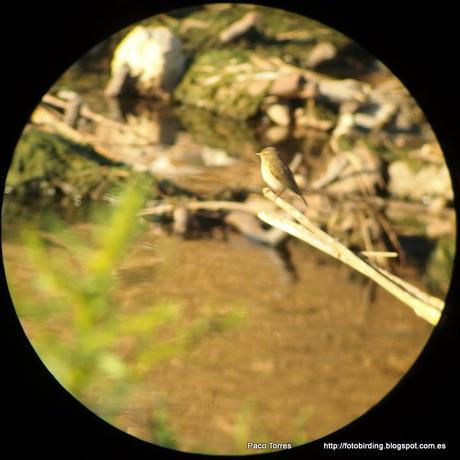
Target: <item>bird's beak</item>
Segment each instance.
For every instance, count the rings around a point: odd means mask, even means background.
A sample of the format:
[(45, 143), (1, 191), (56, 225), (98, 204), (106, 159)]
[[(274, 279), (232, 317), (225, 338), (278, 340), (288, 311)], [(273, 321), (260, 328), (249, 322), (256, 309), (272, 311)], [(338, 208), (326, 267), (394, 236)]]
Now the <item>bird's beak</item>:
[(259, 156), (260, 156), (260, 152), (257, 152), (256, 155)]

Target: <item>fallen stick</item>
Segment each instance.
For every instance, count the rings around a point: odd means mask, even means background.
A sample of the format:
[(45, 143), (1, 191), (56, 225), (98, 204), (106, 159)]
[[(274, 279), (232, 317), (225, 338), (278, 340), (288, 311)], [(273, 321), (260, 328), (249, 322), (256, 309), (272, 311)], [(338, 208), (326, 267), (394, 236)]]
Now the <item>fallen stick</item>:
[(75, 143), (83, 145), (89, 144), (96, 153), (105, 158), (119, 163), (123, 162), (121, 157), (104, 147), (99, 145), (97, 136), (87, 133), (83, 133), (75, 129), (59, 119), (57, 114), (52, 110), (39, 106), (34, 112), (31, 118), (32, 123), (39, 125), (42, 130), (63, 136)]
[(260, 15), (256, 12), (249, 12), (238, 20), (233, 23), (225, 29), (219, 34), (219, 41), (224, 44), (227, 43), (244, 34), (251, 28), (257, 24)]
[(269, 189), (264, 189), (264, 195), (298, 222), (295, 222), (284, 214), (276, 213), (259, 212), (258, 217), (263, 221), (315, 247), (325, 253), (339, 260), (374, 281), (394, 296), (407, 305), (419, 316), (433, 325), (437, 325), (444, 307), (443, 301), (424, 292), (393, 274), (365, 260), (338, 241), (317, 227), (304, 215)]
[[(86, 104), (82, 104), (79, 114), (83, 117), (96, 123), (102, 123), (108, 125), (121, 131), (129, 132), (133, 132), (138, 136), (147, 140), (151, 141), (151, 139), (144, 134), (140, 133), (134, 128), (126, 125), (115, 120), (111, 119), (92, 111)], [(68, 106), (69, 102), (60, 98), (49, 94), (45, 94), (42, 99), (42, 102), (48, 105), (60, 108), (65, 111)]]
[[(229, 201), (193, 201), (184, 203), (180, 206), (193, 211), (199, 210), (216, 211), (223, 210), (245, 212), (251, 214), (256, 215), (260, 212), (260, 208), (249, 204)], [(138, 216), (160, 215), (165, 214), (172, 213), (176, 206), (173, 204), (165, 203), (159, 205), (143, 209), (138, 214)]]

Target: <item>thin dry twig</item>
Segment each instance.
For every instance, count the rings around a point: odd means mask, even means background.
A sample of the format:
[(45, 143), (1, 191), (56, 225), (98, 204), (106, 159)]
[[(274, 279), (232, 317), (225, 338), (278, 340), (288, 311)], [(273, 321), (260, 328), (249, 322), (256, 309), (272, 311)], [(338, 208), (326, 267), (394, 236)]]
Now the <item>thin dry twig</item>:
[(256, 12), (249, 12), (244, 16), (238, 20), (233, 23), (219, 34), (219, 38), (220, 42), (225, 44), (246, 33), (250, 29), (256, 25), (259, 20), (260, 15)]
[(364, 214), (361, 210), (358, 210), (357, 213), (362, 238), (364, 245), (366, 251), (370, 252), (374, 251), (374, 250), (370, 233), (367, 220), (365, 215)]
[(104, 147), (99, 144), (97, 136), (89, 133), (83, 133), (65, 123), (66, 122), (60, 120), (59, 117), (54, 110), (42, 107), (38, 107), (32, 116), (32, 123), (42, 125), (41, 130), (59, 134), (78, 144), (90, 144), (94, 151), (103, 157), (113, 161), (122, 162), (121, 158), (110, 150)]
[(390, 251), (360, 251), (360, 254), (367, 257), (368, 258), (396, 258), (400, 255), (396, 252)]
[(277, 228), (281, 229), (287, 233), (315, 247), (325, 253), (341, 261), (371, 279), (411, 308), (419, 316), (433, 325), (437, 325), (444, 307), (443, 301), (426, 293), (382, 268), (366, 260), (320, 229), (298, 210), (268, 189), (263, 190), (264, 195), (298, 222), (295, 222), (285, 214), (277, 213), (258, 212), (258, 217), (263, 221)]
[(393, 246), (398, 252), (400, 256), (399, 260), (401, 264), (405, 264), (407, 260), (406, 253), (399, 241), (398, 237), (396, 233), (391, 226), (387, 219), (385, 215), (379, 211), (376, 211), (374, 214), (381, 227), (386, 233), (390, 241)]

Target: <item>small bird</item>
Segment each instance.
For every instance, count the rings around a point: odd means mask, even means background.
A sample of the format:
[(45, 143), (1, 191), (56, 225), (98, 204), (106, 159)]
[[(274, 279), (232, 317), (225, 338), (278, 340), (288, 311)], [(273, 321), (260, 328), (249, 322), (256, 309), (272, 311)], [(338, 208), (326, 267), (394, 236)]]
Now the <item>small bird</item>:
[(289, 168), (279, 155), (277, 151), (274, 147), (267, 147), (257, 154), (261, 160), (261, 173), (262, 177), (269, 187), (279, 196), (287, 189), (291, 190), (300, 197), (306, 206), (309, 206), (304, 198), (291, 170)]

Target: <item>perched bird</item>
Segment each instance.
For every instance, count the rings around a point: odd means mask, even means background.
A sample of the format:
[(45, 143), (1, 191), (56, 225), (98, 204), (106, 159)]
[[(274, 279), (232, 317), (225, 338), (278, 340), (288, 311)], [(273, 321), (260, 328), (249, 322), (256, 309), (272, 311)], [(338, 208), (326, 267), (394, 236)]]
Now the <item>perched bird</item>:
[(267, 147), (257, 154), (261, 160), (261, 173), (262, 177), (269, 187), (279, 196), (287, 189), (291, 190), (300, 197), (306, 206), (308, 205), (301, 192), (292, 172), (289, 167), (282, 159), (274, 147)]

